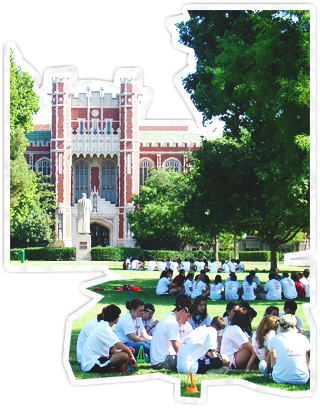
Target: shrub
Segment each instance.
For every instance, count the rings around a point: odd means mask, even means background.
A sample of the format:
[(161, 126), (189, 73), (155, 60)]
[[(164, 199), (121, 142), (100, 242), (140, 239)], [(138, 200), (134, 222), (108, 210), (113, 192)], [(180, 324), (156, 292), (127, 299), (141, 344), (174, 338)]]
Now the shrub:
[(74, 260), (76, 255), (76, 249), (70, 247), (64, 248), (59, 248), (43, 247), (39, 248), (14, 249), (10, 249), (10, 260), (21, 260), (21, 250), (25, 250), (25, 260), (50, 261), (56, 261), (58, 260), (63, 261), (67, 261)]

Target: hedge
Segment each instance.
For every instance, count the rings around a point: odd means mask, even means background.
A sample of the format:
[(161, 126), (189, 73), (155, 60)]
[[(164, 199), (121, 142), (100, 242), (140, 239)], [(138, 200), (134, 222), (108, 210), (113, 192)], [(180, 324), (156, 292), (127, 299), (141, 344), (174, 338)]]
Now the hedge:
[[(264, 262), (270, 262), (271, 256), (271, 252), (269, 251), (239, 251), (238, 254), (239, 259), (241, 259), (241, 261), (245, 261)], [(277, 260), (279, 260), (279, 253), (277, 253)]]
[(76, 254), (76, 248), (68, 247), (61, 248), (51, 247), (37, 247), (39, 248), (11, 249), (10, 252), (10, 260), (21, 260), (21, 251), (24, 250), (25, 252), (25, 260), (50, 261), (55, 261), (59, 260), (62, 261), (66, 261), (75, 260)]
[[(143, 257), (146, 261), (154, 257), (158, 260), (165, 259), (168, 255), (169, 259), (178, 258), (182, 260), (185, 258), (204, 259), (210, 260), (215, 257), (212, 251), (180, 251), (158, 250), (145, 250), (138, 248), (116, 247), (96, 247), (91, 250), (92, 260), (99, 261), (120, 261), (125, 259), (128, 257), (138, 258)], [(270, 251), (238, 251), (238, 257), (243, 261), (248, 261), (263, 262), (270, 261)], [(229, 259), (229, 251), (219, 251), (219, 262)]]
[[(116, 247), (95, 247), (91, 249), (91, 257), (93, 261), (121, 261), (129, 257), (138, 258), (142, 257), (146, 260), (150, 260), (153, 256), (158, 260), (165, 259), (168, 255), (169, 259), (178, 258), (182, 260), (185, 258), (202, 259), (207, 259), (209, 262), (214, 256), (213, 251), (180, 251), (158, 250), (144, 250), (140, 248)], [(25, 260), (35, 260), (54, 261), (58, 260), (63, 261), (75, 260), (76, 254), (76, 249), (72, 248), (38, 247), (40, 248), (10, 249), (10, 260), (21, 260), (21, 250), (25, 250)], [(239, 251), (238, 256), (241, 261), (270, 262), (270, 251)], [(219, 262), (223, 261), (229, 258), (229, 251), (219, 251)], [(279, 254), (277, 254), (277, 258), (279, 259)]]

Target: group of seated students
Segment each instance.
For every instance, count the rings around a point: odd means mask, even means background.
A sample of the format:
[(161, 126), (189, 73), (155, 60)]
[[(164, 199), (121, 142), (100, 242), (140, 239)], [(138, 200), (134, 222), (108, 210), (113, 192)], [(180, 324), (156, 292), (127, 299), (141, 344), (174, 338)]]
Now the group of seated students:
[(305, 383), (309, 380), (309, 364), (310, 346), (299, 318), (295, 316), (297, 305), (294, 300), (287, 300), (284, 304), (283, 313), (279, 314), (279, 308), (275, 306), (268, 306), (256, 331), (252, 333), (252, 320), (258, 315), (246, 300), (239, 303), (232, 301), (227, 304), (224, 316), (216, 316), (211, 319), (207, 311), (207, 298), (202, 295), (197, 296), (193, 301), (185, 294), (179, 293), (175, 298), (174, 310), (157, 321), (152, 318), (156, 310), (153, 305), (136, 298), (126, 301), (127, 312), (120, 317), (121, 311), (119, 307), (113, 304), (106, 306), (99, 315), (85, 324), (80, 332), (77, 342), (77, 358), (83, 372), (100, 373), (123, 372), (136, 365), (136, 359), (142, 348), (146, 359), (154, 370), (163, 369), (186, 374), (190, 371), (194, 374), (213, 373), (226, 373), (231, 369), (245, 369), (247, 373), (253, 368), (259, 368), (265, 377), (272, 376), (273, 381), (280, 383), (290, 383), (294, 384)]
[(168, 257), (162, 259), (158, 262), (154, 256), (147, 263), (143, 257), (137, 258), (128, 256), (123, 263), (123, 269), (128, 270), (138, 270), (157, 271), (161, 272), (166, 269), (171, 269), (174, 273), (179, 272), (182, 268), (186, 273), (198, 271), (205, 269), (209, 272), (214, 273), (245, 272), (245, 266), (239, 259), (237, 260), (232, 259), (221, 262), (221, 266), (219, 267), (214, 259), (211, 259), (209, 263), (207, 259), (184, 258), (182, 261), (180, 258), (173, 258), (172, 260)]
[(263, 287), (255, 271), (251, 270), (247, 276), (245, 276), (242, 285), (238, 280), (235, 272), (230, 272), (228, 277), (222, 284), (222, 278), (220, 274), (216, 274), (212, 283), (207, 273), (207, 268), (202, 269), (195, 277), (195, 272), (190, 272), (186, 273), (184, 269), (180, 269), (174, 279), (173, 277), (173, 270), (169, 268), (165, 268), (161, 273), (156, 289), (156, 295), (174, 295), (178, 293), (184, 293), (194, 300), (199, 294), (214, 300), (237, 300), (241, 298), (248, 301), (252, 301), (256, 299), (271, 300), (292, 299), (310, 297), (310, 273), (308, 269), (298, 273), (292, 272), (290, 278), (288, 272), (284, 272), (281, 277), (277, 271), (269, 273), (269, 279)]

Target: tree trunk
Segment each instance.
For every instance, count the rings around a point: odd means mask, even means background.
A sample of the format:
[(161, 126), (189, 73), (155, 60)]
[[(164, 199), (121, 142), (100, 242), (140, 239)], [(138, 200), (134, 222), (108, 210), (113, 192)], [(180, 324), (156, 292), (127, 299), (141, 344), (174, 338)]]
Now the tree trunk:
[(270, 247), (270, 253), (271, 251), (270, 258), (270, 263), (271, 261), (270, 267), (270, 271), (272, 271), (276, 269), (277, 267), (277, 246), (273, 244), (271, 244)]
[(234, 259), (237, 259), (237, 243), (236, 234), (234, 234)]

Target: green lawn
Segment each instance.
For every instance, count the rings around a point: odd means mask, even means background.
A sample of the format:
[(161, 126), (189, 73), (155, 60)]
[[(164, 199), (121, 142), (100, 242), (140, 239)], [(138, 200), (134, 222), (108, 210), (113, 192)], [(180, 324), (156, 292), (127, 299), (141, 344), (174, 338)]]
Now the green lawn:
[[(121, 308), (123, 315), (126, 311), (125, 304), (129, 297), (129, 293), (112, 289), (116, 286), (121, 286), (125, 283), (129, 283), (140, 288), (140, 292), (133, 292), (133, 297), (138, 297), (147, 302), (153, 303), (156, 309), (154, 318), (158, 320), (174, 309), (174, 297), (160, 297), (155, 294), (155, 289), (159, 276), (159, 272), (135, 271), (123, 271), (121, 262), (106, 262), (110, 270), (115, 273), (128, 276), (127, 280), (110, 281), (94, 286), (87, 288), (95, 292), (97, 288), (102, 289), (96, 292), (104, 296), (102, 300), (89, 310), (73, 321), (70, 348), (70, 353), (69, 360), (75, 379), (103, 378), (107, 375), (91, 374), (83, 373), (77, 363), (76, 354), (76, 343), (77, 337), (84, 323), (96, 316), (106, 304), (115, 303)], [(198, 390), (201, 391), (201, 380), (210, 380), (226, 378), (233, 378), (237, 379), (241, 378), (255, 384), (294, 392), (309, 390), (309, 384), (303, 385), (276, 384), (270, 379), (264, 379), (260, 372), (254, 370), (249, 374), (245, 374), (244, 370), (232, 370), (226, 375), (222, 374), (218, 375), (208, 374), (200, 375), (196, 375), (195, 378)], [(267, 306), (271, 304), (271, 302), (265, 301), (258, 300), (250, 303), (253, 308), (257, 311), (257, 316), (253, 321), (253, 330), (257, 327)], [(208, 301), (208, 312), (211, 318), (217, 315), (221, 316), (224, 312), (227, 301)], [(181, 379), (181, 396), (200, 398), (200, 394), (185, 394), (187, 379), (187, 375), (183, 375), (166, 371), (161, 369), (160, 372)], [(139, 375), (149, 374), (153, 372), (148, 364), (142, 363), (136, 368), (133, 373), (125, 374), (109, 374), (108, 377), (114, 377), (126, 375), (134, 376)], [(298, 306), (297, 314), (301, 319), (307, 336), (310, 338), (310, 331), (308, 323), (303, 312), (302, 303), (307, 303), (309, 299), (304, 300), (297, 300)], [(262, 285), (268, 280), (268, 273), (260, 272), (258, 275)], [(252, 264), (246, 263), (247, 270), (256, 267), (262, 271), (261, 264)], [(282, 311), (284, 301), (272, 302)], [(301, 268), (290, 268), (280, 265), (280, 270), (301, 270)], [(237, 274), (240, 283), (246, 274)], [(211, 281), (215, 274), (209, 274)], [(227, 274), (221, 277), (226, 278)]]

